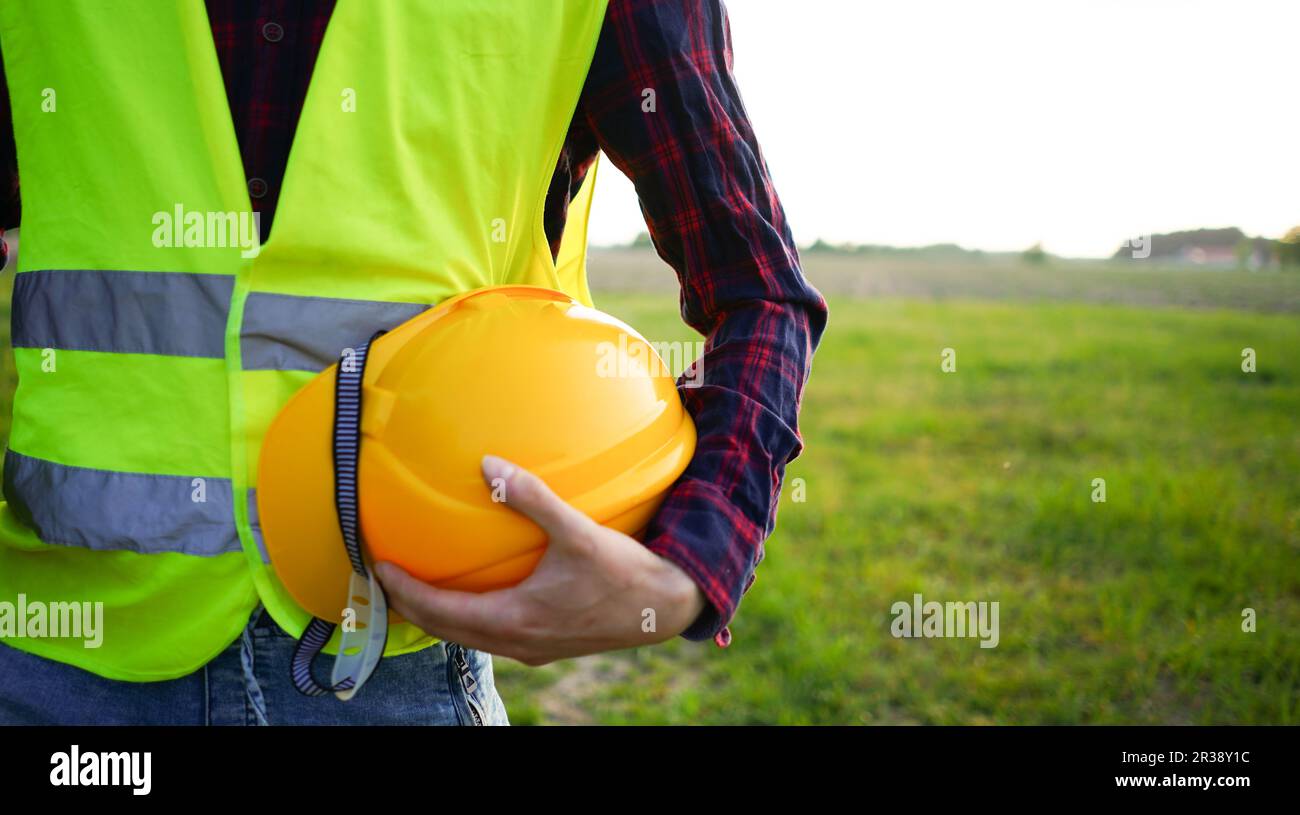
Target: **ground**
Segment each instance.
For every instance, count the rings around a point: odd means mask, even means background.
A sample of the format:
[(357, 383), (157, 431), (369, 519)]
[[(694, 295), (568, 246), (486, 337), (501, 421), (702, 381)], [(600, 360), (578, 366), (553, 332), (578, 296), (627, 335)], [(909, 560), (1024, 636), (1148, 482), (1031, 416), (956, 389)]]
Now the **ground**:
[[(906, 266), (813, 255), (807, 272), (831, 300), (831, 325), (816, 358), (801, 421), (807, 450), (789, 469), (777, 527), (755, 584), (735, 621), (731, 648), (682, 642), (533, 669), (498, 660), (499, 686), (516, 722), (835, 723), (1296, 723), (1300, 658), (1300, 378), (1300, 276), (1091, 266), (1027, 269), (1012, 265)], [(694, 339), (677, 318), (672, 278), (649, 255), (594, 253), (591, 272), (599, 304), (657, 341)], [(981, 649), (974, 639), (896, 639), (890, 635), (891, 605), (916, 593), (931, 601), (999, 601), (1001, 638), (997, 648)], [(943, 348), (956, 350), (956, 373), (940, 371)], [(1243, 373), (1241, 351), (1255, 349), (1257, 372)], [(1256, 610), (1257, 631), (1242, 632), (1244, 608)], [(789, 483), (804, 478), (806, 502), (795, 503)], [(1106, 502), (1093, 502), (1095, 478), (1105, 478)]]
[[(809, 255), (807, 273), (831, 301), (831, 321), (807, 390), (801, 422), (807, 451), (789, 467), (777, 528), (756, 581), (732, 626), (731, 648), (681, 642), (532, 669), (498, 659), (498, 685), (516, 723), (1297, 723), (1300, 711), (1300, 284), (1300, 274), (1156, 270), (1149, 267), (1065, 264), (1029, 269), (1010, 261), (951, 265)], [(593, 252), (591, 275), (599, 306), (626, 320), (655, 342), (696, 340), (678, 319), (674, 277), (650, 252)], [(1001, 637), (997, 648), (981, 649), (975, 639), (898, 639), (890, 635), (891, 605), (917, 594), (938, 601), (998, 601)], [(1255, 349), (1256, 373), (1241, 371), (1244, 348)], [(940, 370), (944, 348), (955, 350), (956, 372)], [(1243, 632), (1243, 608), (1258, 615), (1254, 633)], [(1094, 501), (1095, 479), (1105, 479), (1105, 501)], [(789, 486), (803, 478), (803, 502)]]

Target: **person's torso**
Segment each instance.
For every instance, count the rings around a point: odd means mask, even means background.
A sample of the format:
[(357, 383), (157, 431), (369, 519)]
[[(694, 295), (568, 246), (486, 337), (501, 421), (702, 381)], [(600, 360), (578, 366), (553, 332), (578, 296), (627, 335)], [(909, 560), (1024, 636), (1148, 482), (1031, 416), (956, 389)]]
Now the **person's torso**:
[[(553, 258), (543, 226), (545, 200), (603, 19), (602, 2), (338, 2), (320, 49), (293, 139), (269, 241), (258, 245), (251, 201), (208, 19), (199, 3), (125, 3), (109, 14), (95, 1), (65, 0), (27, 8), (0, 7), (0, 32), (15, 125), (24, 198), (23, 243), (13, 297), (13, 345), (19, 376), (0, 513), (0, 590), (26, 590), (32, 602), (98, 598), (105, 603), (105, 644), (92, 654), (45, 639), (13, 643), (117, 678), (163, 678), (195, 669), (236, 635), (259, 598), (288, 630), (300, 630), (306, 618), (279, 586), (258, 544), (254, 477), (261, 434), (281, 404), (349, 347), (457, 293), (493, 284), (528, 283), (559, 289), (588, 302), (583, 265), (587, 194), (573, 208), (558, 258)], [(417, 630), (397, 635), (394, 652), (425, 643)]]

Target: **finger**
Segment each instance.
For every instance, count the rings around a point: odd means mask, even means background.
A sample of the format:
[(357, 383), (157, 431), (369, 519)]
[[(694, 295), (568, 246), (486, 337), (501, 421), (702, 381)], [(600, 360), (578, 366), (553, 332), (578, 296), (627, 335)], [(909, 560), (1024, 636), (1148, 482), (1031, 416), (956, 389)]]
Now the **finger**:
[(495, 486), (498, 479), (504, 487), (505, 503), (511, 508), (530, 518), (546, 532), (551, 542), (569, 542), (593, 523), (587, 516), (558, 497), (543, 480), (534, 474), (510, 462), (495, 456), (488, 455), (483, 458), (481, 466), (485, 481), (491, 486)]
[[(448, 612), (435, 608), (440, 601), (428, 602), (436, 595), (469, 595), (479, 597), (466, 591), (451, 591), (435, 588), (410, 575), (395, 563), (374, 563), (374, 572), (382, 583), (390, 608), (431, 636), (450, 642), (457, 642), (469, 649), (517, 660), (526, 664), (538, 664), (537, 655), (528, 645), (502, 630), (486, 630), (458, 622), (459, 614), (455, 608)], [(493, 591), (493, 594), (502, 595), (505, 591)], [(511, 619), (503, 614), (501, 620)], [(459, 602), (454, 598), (451, 603)]]
[(472, 593), (436, 588), (417, 579), (395, 564), (388, 562), (375, 563), (374, 571), (383, 585), (390, 606), (401, 615), (435, 636), (448, 637), (454, 631), (462, 635), (468, 632), (484, 638), (500, 638), (504, 632), (501, 622), (507, 618), (509, 597), (503, 597), (505, 592)]
[(472, 649), (503, 656), (517, 658), (522, 652), (516, 643), (477, 629), (468, 628), (446, 620), (430, 616), (418, 600), (412, 601), (409, 596), (386, 591), (391, 594), (389, 605), (390, 609), (428, 634), (440, 640), (455, 642)]

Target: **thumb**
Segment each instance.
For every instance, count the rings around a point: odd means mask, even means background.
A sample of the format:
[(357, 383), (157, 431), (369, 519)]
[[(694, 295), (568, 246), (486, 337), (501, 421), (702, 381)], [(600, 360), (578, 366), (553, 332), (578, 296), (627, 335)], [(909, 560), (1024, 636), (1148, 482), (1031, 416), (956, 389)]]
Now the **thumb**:
[(561, 499), (536, 475), (504, 459), (490, 455), (483, 457), (481, 465), (483, 476), (490, 487), (502, 489), (506, 505), (534, 521), (545, 531), (552, 542), (568, 540), (593, 522), (584, 514)]

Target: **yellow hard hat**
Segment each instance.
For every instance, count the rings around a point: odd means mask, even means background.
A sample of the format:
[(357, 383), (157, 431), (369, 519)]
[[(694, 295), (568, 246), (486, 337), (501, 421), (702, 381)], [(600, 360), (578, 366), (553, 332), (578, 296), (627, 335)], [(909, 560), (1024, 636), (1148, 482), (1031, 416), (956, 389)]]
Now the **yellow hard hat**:
[[(465, 293), (423, 313), (376, 339), (368, 351), (361, 389), (361, 439), (356, 489), (362, 538), (372, 559), (395, 562), (426, 583), (455, 590), (486, 591), (513, 585), (529, 575), (545, 550), (546, 536), (532, 521), (508, 508), (481, 477), (480, 462), (485, 454), (499, 455), (537, 474), (561, 497), (598, 522), (635, 536), (642, 531), (694, 452), (695, 430), (670, 374), (651, 345), (629, 326), (560, 292), (532, 286), (496, 286)], [(337, 363), (314, 378), (285, 405), (263, 439), (257, 482), (258, 515), (271, 564), (283, 585), (301, 606), (324, 621), (338, 621), (348, 603), (350, 564), (336, 513), (332, 441)]]

